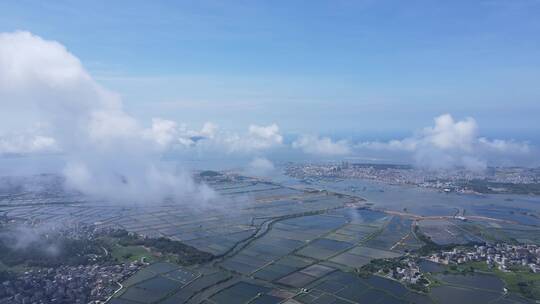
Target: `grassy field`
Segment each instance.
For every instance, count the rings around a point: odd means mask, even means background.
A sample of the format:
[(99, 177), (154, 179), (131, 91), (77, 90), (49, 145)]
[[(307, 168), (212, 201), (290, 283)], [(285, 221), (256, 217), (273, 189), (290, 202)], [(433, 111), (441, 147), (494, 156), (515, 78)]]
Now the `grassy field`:
[(469, 272), (472, 266), (475, 271), (492, 274), (503, 280), (509, 292), (516, 293), (529, 298), (540, 300), (540, 273), (532, 273), (527, 267), (517, 267), (508, 272), (501, 271), (495, 268), (491, 268), (484, 262), (471, 262), (457, 267), (457, 269), (449, 270), (452, 273), (462, 273)]
[(120, 262), (124, 262), (141, 261), (142, 258), (146, 263), (163, 262), (178, 263), (178, 257), (172, 254), (163, 254), (152, 250), (143, 246), (132, 245), (124, 246), (117, 244), (112, 245), (109, 253), (114, 260)]
[(122, 262), (139, 261), (143, 258), (145, 262), (153, 262), (157, 260), (155, 256), (152, 252), (145, 248), (141, 246), (123, 246), (115, 244), (112, 248), (110, 253), (113, 258), (118, 261)]

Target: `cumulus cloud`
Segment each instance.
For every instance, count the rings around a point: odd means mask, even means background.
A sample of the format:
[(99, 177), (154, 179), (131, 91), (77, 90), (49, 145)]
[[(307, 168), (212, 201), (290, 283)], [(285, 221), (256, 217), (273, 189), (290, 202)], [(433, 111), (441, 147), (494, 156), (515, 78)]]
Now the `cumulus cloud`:
[(442, 169), (461, 166), (474, 170), (481, 170), (486, 168), (488, 159), (502, 158), (514, 155), (522, 155), (530, 153), (530, 146), (526, 143), (497, 139), (493, 140), (479, 136), (479, 128), (477, 122), (471, 117), (456, 121), (450, 114), (444, 114), (434, 118), (434, 125), (423, 129), (413, 136), (399, 140), (393, 140), (386, 142), (363, 142), (356, 145), (357, 149), (364, 149), (394, 151), (403, 151), (411, 153), (418, 165), (435, 169)]
[(54, 153), (59, 152), (59, 148), (55, 139), (49, 136), (41, 134), (36, 130), (31, 130), (23, 132), (10, 134), (0, 135), (0, 155), (5, 154), (35, 154)]
[(206, 122), (203, 126), (199, 133), (199, 135), (205, 138), (212, 139), (214, 138), (216, 133), (218, 129), (218, 126), (215, 124), (211, 122)]
[(3, 150), (10, 151), (24, 150), (29, 151), (47, 148), (61, 149), (67, 161), (67, 167), (63, 170), (69, 185), (86, 193), (124, 201), (153, 201), (168, 198), (198, 198), (205, 200), (212, 196), (212, 191), (203, 185), (196, 184), (188, 175), (173, 168), (163, 168), (159, 161), (159, 153), (176, 138), (177, 124), (166, 120), (154, 119), (151, 129), (145, 129), (138, 121), (123, 110), (122, 101), (118, 95), (107, 90), (93, 80), (76, 57), (70, 53), (60, 43), (45, 40), (28, 32), (0, 33), (0, 104), (12, 107), (34, 107), (39, 111), (39, 115), (50, 128), (50, 136), (21, 137), (13, 141), (3, 140), (1, 144)]
[(470, 117), (460, 121), (455, 121), (450, 114), (445, 114), (435, 118), (435, 126), (425, 128), (422, 133), (422, 140), (426, 143), (432, 145), (437, 148), (446, 150), (455, 149), (467, 151), (471, 151), (477, 138), (478, 129), (476, 121)]
[(177, 138), (178, 134), (178, 127), (176, 122), (164, 119), (158, 118), (153, 118), (152, 121), (152, 125), (150, 129), (144, 130), (143, 135), (147, 138), (154, 140), (157, 144), (163, 147), (167, 147), (171, 145)]
[(531, 148), (528, 143), (505, 140), (498, 139), (490, 140), (484, 137), (478, 139), (481, 146), (482, 146), (489, 150), (498, 152), (502, 153), (523, 154), (527, 154), (531, 152)]
[(279, 128), (276, 124), (272, 124), (267, 126), (249, 125), (249, 134), (255, 146), (265, 148), (274, 145), (282, 143), (283, 137), (279, 133)]
[(337, 156), (350, 154), (351, 150), (347, 141), (343, 140), (338, 141), (334, 141), (328, 137), (322, 137), (310, 135), (302, 135), (292, 143), (292, 147), (296, 149), (301, 149), (304, 153), (316, 155), (327, 156)]
[[(228, 132), (220, 130), (218, 126), (210, 122), (206, 122), (200, 130), (195, 130), (189, 129), (185, 126), (176, 129), (176, 143), (184, 146), (193, 147), (212, 152), (219, 151), (227, 153), (252, 153), (258, 151), (274, 148), (283, 144), (283, 137), (279, 132), (279, 128), (277, 124), (273, 124), (266, 126), (254, 125), (250, 125), (246, 133), (238, 133)], [(166, 134), (171, 134), (174, 132), (169, 130)]]
[(249, 126), (247, 134), (243, 136), (238, 134), (225, 134), (215, 141), (224, 146), (231, 152), (251, 152), (253, 151), (267, 149), (281, 145), (283, 141), (283, 137), (279, 134), (279, 128), (275, 123), (267, 126), (251, 125)]

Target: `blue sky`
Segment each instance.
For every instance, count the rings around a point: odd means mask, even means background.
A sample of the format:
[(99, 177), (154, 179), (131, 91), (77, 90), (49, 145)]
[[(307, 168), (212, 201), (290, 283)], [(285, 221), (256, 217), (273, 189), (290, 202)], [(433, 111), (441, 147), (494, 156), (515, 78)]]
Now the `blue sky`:
[(0, 1), (0, 31), (27, 30), (48, 40), (57, 40), (80, 59), (93, 76), (108, 88), (121, 94), (128, 111), (139, 118), (163, 117), (198, 126), (210, 120), (225, 128), (242, 129), (252, 123), (267, 124), (276, 122), (285, 133), (305, 133), (336, 134), (343, 137), (384, 138), (410, 134), (414, 130), (432, 124), (433, 117), (448, 112), (459, 118), (471, 116), (477, 120), (483, 135), (533, 140), (540, 130), (540, 0), (416, 1), (86, 1)]

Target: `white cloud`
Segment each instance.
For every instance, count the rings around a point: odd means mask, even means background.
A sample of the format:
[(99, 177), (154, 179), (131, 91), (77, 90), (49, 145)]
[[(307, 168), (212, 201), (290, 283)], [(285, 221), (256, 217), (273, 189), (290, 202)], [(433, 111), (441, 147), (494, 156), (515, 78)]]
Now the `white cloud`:
[(322, 137), (307, 135), (303, 135), (293, 142), (292, 145), (293, 148), (300, 149), (304, 152), (310, 154), (328, 156), (332, 156), (345, 155), (351, 152), (349, 145), (346, 141), (342, 140), (338, 141), (333, 141), (327, 137)]
[(218, 129), (218, 126), (211, 122), (206, 122), (203, 126), (200, 132), (200, 136), (202, 136), (209, 139), (213, 139), (215, 136)]
[(28, 32), (16, 32), (14, 33), (0, 33), (0, 40), (1, 44), (0, 53), (0, 84), (3, 90), (12, 90), (17, 91), (31, 85), (55, 88), (68, 86), (73, 87), (79, 85), (84, 82), (88, 82), (87, 84), (95, 85), (89, 76), (83, 68), (79, 60), (68, 52), (65, 47), (58, 43), (53, 41), (46, 41)]
[[(196, 146), (200, 149), (213, 152), (218, 151), (229, 153), (251, 153), (277, 147), (283, 144), (283, 137), (279, 132), (279, 128), (275, 123), (267, 126), (250, 125), (246, 133), (241, 134), (221, 131), (215, 124), (209, 122), (204, 124), (201, 130), (197, 131), (185, 129), (181, 133), (180, 142), (187, 146)], [(194, 142), (193, 137), (201, 137), (201, 139)]]
[(470, 117), (460, 121), (454, 121), (453, 117), (449, 114), (445, 114), (435, 118), (435, 126), (425, 128), (421, 134), (422, 140), (425, 144), (432, 145), (437, 148), (445, 150), (454, 149), (467, 151), (471, 151), (477, 139), (478, 127), (476, 121)]
[(58, 152), (59, 150), (55, 139), (51, 137), (42, 135), (25, 132), (26, 133), (13, 134), (5, 136), (0, 136), (0, 154), (34, 154), (51, 153)]
[(224, 141), (228, 144), (230, 151), (245, 151), (262, 150), (272, 148), (281, 145), (283, 141), (283, 137), (279, 134), (279, 128), (277, 124), (273, 124), (266, 126), (253, 125), (249, 126), (247, 135), (243, 136), (235, 134), (224, 137)]
[(476, 170), (486, 168), (488, 159), (500, 158), (530, 153), (530, 146), (526, 143), (498, 139), (492, 140), (478, 136), (479, 128), (477, 122), (471, 117), (457, 122), (449, 113), (434, 118), (434, 126), (424, 128), (414, 136), (399, 140), (393, 140), (386, 142), (363, 142), (356, 145), (356, 149), (367, 149), (383, 151), (401, 151), (412, 153), (418, 165), (436, 169), (462, 166)]
[(155, 142), (162, 147), (167, 147), (169, 146), (178, 139), (178, 126), (176, 122), (164, 119), (158, 118), (152, 119), (152, 124), (151, 128), (143, 131), (143, 135), (147, 138), (151, 139)]
[(526, 154), (531, 152), (531, 148), (528, 143), (512, 141), (498, 139), (490, 140), (486, 138), (482, 137), (478, 139), (480, 145), (490, 150), (499, 152), (504, 153), (517, 153)]
[(208, 188), (197, 184), (186, 174), (176, 172), (174, 168), (164, 168), (159, 161), (159, 152), (177, 137), (175, 123), (166, 120), (154, 119), (151, 129), (144, 129), (139, 122), (123, 110), (122, 101), (118, 95), (107, 90), (93, 80), (83, 67), (80, 61), (60, 44), (53, 41), (48, 41), (27, 32), (0, 33), (0, 104), (24, 110), (27, 106), (36, 108), (40, 116), (49, 127), (50, 137), (22, 137), (14, 142), (3, 140), (2, 150), (37, 150), (53, 146), (62, 151), (68, 163), (64, 171), (68, 184), (84, 192), (116, 200), (150, 202), (172, 197), (184, 202), (192, 201), (183, 197), (200, 198), (193, 201), (201, 202), (213, 194)]
[(272, 124), (267, 126), (249, 125), (249, 134), (253, 140), (258, 142), (260, 146), (265, 147), (273, 145), (282, 143), (283, 137), (279, 133), (279, 128), (276, 124)]

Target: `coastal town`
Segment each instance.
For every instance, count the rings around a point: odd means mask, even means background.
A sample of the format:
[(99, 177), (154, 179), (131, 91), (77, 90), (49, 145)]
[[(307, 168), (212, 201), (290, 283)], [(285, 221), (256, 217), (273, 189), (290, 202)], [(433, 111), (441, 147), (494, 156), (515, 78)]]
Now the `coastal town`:
[(476, 262), (481, 261), (486, 263), (489, 267), (493, 267), (503, 271), (509, 271), (510, 267), (519, 266), (529, 268), (532, 273), (540, 273), (540, 246), (530, 244), (516, 245), (501, 243), (491, 245), (487, 244), (478, 246), (469, 247), (455, 248), (449, 251), (441, 251), (427, 257), (428, 260), (446, 265), (453, 264), (461, 264), (473, 261)]
[(118, 261), (112, 258), (110, 250), (104, 247), (107, 245), (96, 240), (110, 231), (86, 225), (49, 225), (43, 226), (38, 223), (15, 218), (3, 217), (0, 221), (0, 257), (2, 261), (0, 272), (0, 304), (15, 303), (19, 304), (40, 303), (103, 303), (121, 287), (121, 283), (147, 264), (140, 260), (128, 261)]
[(123, 286), (119, 284), (128, 278), (141, 268), (143, 264), (139, 262), (133, 262), (113, 265), (96, 265), (61, 266), (56, 268), (34, 269), (30, 269), (23, 274), (12, 278), (5, 278), (0, 286), (0, 304), (61, 303), (104, 303), (117, 290)]
[[(473, 262), (485, 263), (488, 269), (504, 272), (521, 271), (533, 273), (540, 273), (540, 247), (532, 244), (517, 244), (497, 243), (495, 244), (489, 244), (469, 246), (457, 246), (449, 250), (440, 250), (425, 256), (417, 256), (413, 255), (400, 257), (383, 261), (374, 261), (363, 268), (363, 270), (378, 274), (390, 279), (396, 280), (401, 282), (416, 290), (426, 292), (431, 282), (426, 277), (425, 273), (431, 271), (423, 268), (422, 264), (427, 261), (442, 266), (444, 270), (448, 266), (454, 268), (459, 265), (469, 265)], [(465, 268), (470, 272), (475, 272), (474, 267)]]
[[(393, 185), (411, 185), (424, 188), (436, 189), (443, 192), (474, 193), (491, 193), (540, 194), (540, 168), (510, 167), (489, 167), (482, 170), (472, 170), (464, 168), (457, 168), (450, 170), (429, 170), (408, 165), (390, 164), (374, 164), (350, 163), (345, 161), (338, 163), (319, 163), (289, 164), (285, 169), (286, 175), (309, 182), (327, 178), (350, 179), (359, 179), (375, 181)], [(354, 192), (359, 189), (350, 189)]]

